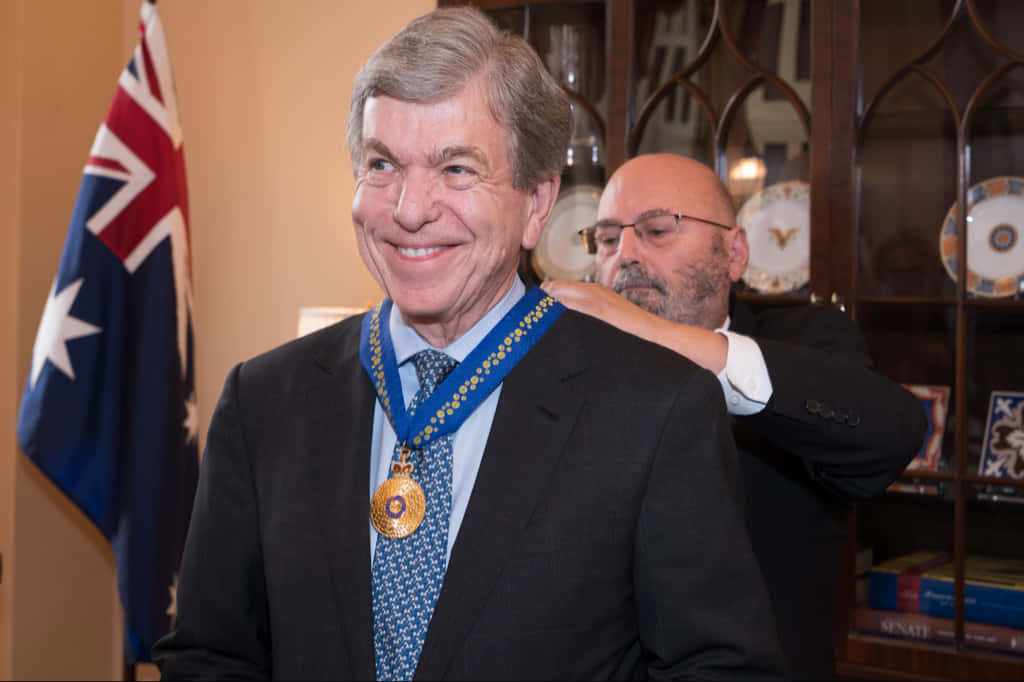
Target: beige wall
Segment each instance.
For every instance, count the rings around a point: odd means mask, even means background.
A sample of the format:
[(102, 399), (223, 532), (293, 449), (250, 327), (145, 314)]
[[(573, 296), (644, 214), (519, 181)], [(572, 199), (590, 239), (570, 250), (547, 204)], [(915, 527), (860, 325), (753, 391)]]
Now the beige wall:
[(381, 293), (356, 256), (349, 212), (354, 186), (343, 135), (354, 73), (375, 48), (409, 20), (433, 7), (428, 0), (394, 0), (372, 3), (307, 0), (288, 2), (281, 0), (178, 0), (160, 4), (176, 75), (190, 187), (197, 312), (196, 326), (199, 404), (203, 434), (227, 373), (233, 364), (294, 337), (299, 306), (362, 306), (378, 301)]
[[(205, 432), (224, 377), (233, 364), (295, 336), (298, 307), (319, 305), (360, 306), (375, 302), (381, 294), (355, 254), (349, 211), (353, 182), (343, 138), (353, 74), (373, 49), (410, 19), (432, 8), (430, 0), (384, 0), (374, 3), (325, 0), (163, 0), (158, 6), (165, 26), (177, 86), (189, 182), (196, 304), (196, 363), (201, 435)], [(12, 162), (0, 165), (0, 315), (15, 322), (0, 332), (0, 522), (4, 572), (0, 590), (0, 679), (119, 678), (119, 627), (112, 559), (103, 539), (16, 449), (13, 432), (18, 400), (29, 368), (35, 332), (56, 269), (87, 152), (112, 97), (118, 75), (133, 48), (140, 0), (0, 0), (0, 147)]]
[[(123, 59), (120, 4), (104, 0), (89, 0), (61, 3), (59, 12), (47, 3), (18, 0), (15, 11), (19, 13), (16, 78), (21, 82), (15, 100), (19, 131), (14, 183), (15, 220), (13, 232), (16, 312), (9, 318), (17, 322), (12, 334), (17, 347), (11, 360), (16, 369), (12, 385), (14, 405), (4, 416), (12, 421), (29, 366), (35, 331), (56, 269), (86, 155), (115, 88), (108, 74), (117, 71)], [(14, 448), (6, 462), (14, 476), (13, 541), (4, 552), (9, 574), (2, 588), (9, 598), (12, 631), (9, 638), (11, 675), (15, 679), (50, 679), (77, 675), (107, 677), (117, 670), (111, 634), (118, 624), (111, 553), (101, 536), (61, 494)]]
[[(18, 175), (16, 168), (20, 155), (20, 101), (21, 81), (20, 8), (17, 3), (0, 1), (0, 119), (0, 149), (4, 150), (0, 168), (0, 246), (0, 309), (0, 320), (14, 320), (17, 314), (18, 234), (15, 225), (18, 219)], [(0, 559), (3, 563), (0, 579), (0, 680), (12, 679), (11, 657), (12, 575), (12, 550), (14, 533), (14, 484), (15, 460), (14, 411), (17, 405), (15, 324), (0, 324), (0, 449)]]

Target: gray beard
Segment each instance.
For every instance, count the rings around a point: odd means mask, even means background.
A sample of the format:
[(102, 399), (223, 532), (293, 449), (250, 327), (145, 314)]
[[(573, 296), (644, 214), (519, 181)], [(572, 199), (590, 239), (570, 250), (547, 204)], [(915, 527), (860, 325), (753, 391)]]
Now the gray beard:
[[(670, 321), (711, 329), (717, 328), (724, 318), (726, 312), (716, 309), (721, 306), (723, 289), (727, 293), (730, 283), (726, 261), (728, 255), (720, 238), (714, 242), (708, 259), (679, 268), (674, 273), (681, 276), (682, 285), (679, 290), (670, 292), (667, 283), (650, 275), (637, 263), (625, 265), (617, 272), (610, 286), (615, 291), (645, 310)], [(639, 291), (630, 287), (648, 287), (648, 290)]]

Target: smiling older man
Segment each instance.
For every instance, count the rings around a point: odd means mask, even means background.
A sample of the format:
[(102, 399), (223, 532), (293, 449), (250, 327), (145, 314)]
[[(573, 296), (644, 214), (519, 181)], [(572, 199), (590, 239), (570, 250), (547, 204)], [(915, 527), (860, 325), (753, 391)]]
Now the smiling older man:
[(765, 588), (743, 527), (736, 455), (714, 377), (678, 355), (563, 307), (539, 289), (527, 289), (516, 273), (520, 249), (535, 246), (554, 203), (571, 123), (568, 100), (524, 40), (501, 32), (477, 9), (438, 10), (416, 20), (374, 54), (356, 79), (348, 138), (358, 183), (351, 212), (362, 259), (389, 297), (376, 309), (243, 363), (231, 372), (212, 422), (179, 582), (177, 628), (155, 650), (164, 677), (324, 679), (513, 679), (760, 678), (781, 676), (781, 659)]

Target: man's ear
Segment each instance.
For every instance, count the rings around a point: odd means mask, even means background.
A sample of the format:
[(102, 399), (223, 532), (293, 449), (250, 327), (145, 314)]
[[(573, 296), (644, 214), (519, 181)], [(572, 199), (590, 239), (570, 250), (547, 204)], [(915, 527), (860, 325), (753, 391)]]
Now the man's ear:
[(747, 267), (749, 256), (749, 246), (746, 233), (744, 228), (738, 226), (733, 228), (726, 240), (729, 253), (729, 277), (732, 282), (736, 282), (741, 278)]
[(537, 184), (529, 193), (529, 201), (526, 225), (522, 241), (522, 248), (529, 250), (535, 248), (540, 239), (543, 230), (548, 220), (559, 191), (561, 177), (556, 175)]

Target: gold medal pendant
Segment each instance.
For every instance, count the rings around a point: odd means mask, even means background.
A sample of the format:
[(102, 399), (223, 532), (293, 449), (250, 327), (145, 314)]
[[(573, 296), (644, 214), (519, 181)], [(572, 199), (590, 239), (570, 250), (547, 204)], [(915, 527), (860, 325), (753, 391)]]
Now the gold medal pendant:
[(410, 477), (415, 465), (408, 462), (409, 450), (404, 447), (400, 454), (401, 462), (392, 462), (392, 477), (381, 484), (375, 492), (371, 501), (370, 510), (372, 524), (380, 535), (393, 539), (404, 538), (416, 531), (424, 518), (426, 504), (424, 492), (419, 484)]

